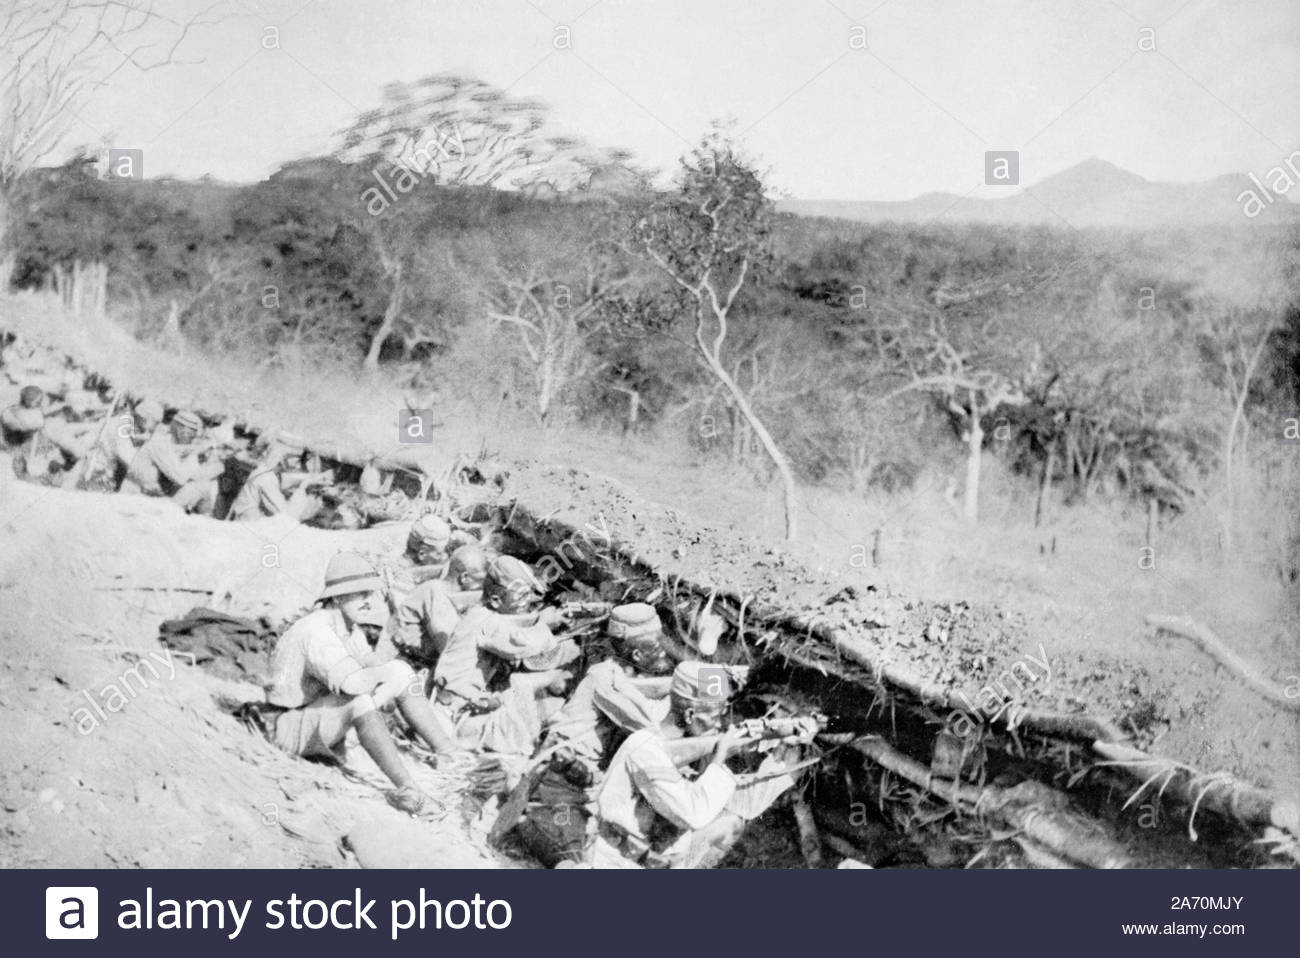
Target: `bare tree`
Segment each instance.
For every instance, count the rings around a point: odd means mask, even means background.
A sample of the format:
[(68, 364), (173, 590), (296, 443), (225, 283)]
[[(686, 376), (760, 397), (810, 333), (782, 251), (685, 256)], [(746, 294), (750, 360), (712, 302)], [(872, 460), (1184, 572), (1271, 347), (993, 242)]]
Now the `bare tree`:
[(480, 290), (490, 322), (512, 331), (525, 356), (532, 376), (535, 409), (543, 426), (551, 418), (556, 400), (568, 389), (596, 374), (602, 363), (592, 348), (592, 339), (603, 325), (602, 302), (628, 282), (626, 275), (599, 238), (575, 251), (563, 243), (567, 263), (578, 263), (579, 273), (538, 253), (512, 268), (503, 264), (499, 255), (492, 276)]
[(1249, 309), (1207, 303), (1198, 311), (1202, 319), (1199, 336), (1202, 352), (1218, 368), (1220, 389), (1226, 401), (1228, 415), (1223, 434), (1222, 459), (1225, 497), (1223, 523), (1224, 547), (1231, 550), (1235, 537), (1235, 512), (1236, 486), (1234, 474), (1235, 461), (1238, 455), (1238, 438), (1247, 422), (1247, 407), (1253, 383), (1270, 340), (1281, 324), (1282, 311), (1265, 307)]
[[(1039, 349), (1035, 346), (1032, 359), (1026, 362), (1010, 355), (1010, 343), (1002, 343), (1007, 349), (995, 349), (993, 323), (987, 321), (979, 331), (964, 324), (959, 334), (951, 330), (943, 312), (928, 311), (923, 328), (915, 329), (910, 342), (900, 355), (910, 374), (910, 381), (881, 398), (885, 402), (906, 392), (922, 391), (938, 397), (958, 427), (966, 450), (965, 477), (962, 514), (970, 521), (977, 521), (985, 420), (1004, 407), (1024, 404), (1029, 401), (1021, 384), (1035, 381), (1040, 367)], [(1014, 378), (1002, 370), (1010, 366), (1020, 367)]]
[(0, 7), (0, 241), (6, 235), (9, 201), (18, 178), (48, 157), (59, 145), (87, 98), (129, 65), (143, 72), (177, 63), (177, 51), (195, 26), (215, 22), (217, 3), (179, 20), (152, 0), (9, 0)]
[(733, 144), (716, 129), (684, 161), (679, 192), (658, 201), (634, 224), (634, 247), (670, 278), (694, 316), (694, 344), (698, 357), (723, 387), (775, 466), (783, 484), (786, 540), (793, 541), (797, 534), (797, 502), (794, 476), (788, 460), (756, 413), (747, 393), (739, 386), (724, 353), (739, 294), (768, 267), (773, 213), (759, 174), (739, 156)]
[(372, 372), (377, 370), (382, 347), (394, 329), (401, 315), (407, 291), (407, 257), (403, 248), (410, 244), (403, 244), (401, 238), (391, 236), (385, 229), (385, 223), (379, 222), (371, 231), (372, 245), (380, 264), (388, 289), (388, 299), (380, 325), (372, 335), (362, 367)]

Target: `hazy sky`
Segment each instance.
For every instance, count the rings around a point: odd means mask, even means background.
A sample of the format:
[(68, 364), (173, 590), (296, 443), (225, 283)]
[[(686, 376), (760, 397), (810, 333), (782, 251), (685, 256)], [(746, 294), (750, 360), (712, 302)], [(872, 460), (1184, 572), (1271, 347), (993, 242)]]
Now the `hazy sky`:
[[(934, 189), (993, 196), (982, 185), (985, 150), (1019, 149), (1022, 182), (1030, 183), (1095, 155), (1152, 179), (1198, 180), (1233, 171), (1262, 173), (1300, 147), (1300, 3), (1291, 0), (534, 0), (223, 0), (232, 19), (198, 32), (181, 50), (193, 63), (149, 73), (125, 72), (84, 108), (68, 142), (144, 148), (146, 175), (213, 176), (238, 182), (261, 179), (287, 160), (329, 151), (335, 133), (361, 111), (376, 106), (383, 83), (458, 70), (550, 104), (560, 126), (597, 144), (632, 148), (643, 164), (668, 168), (714, 117), (734, 117), (747, 147), (769, 167), (775, 187), (800, 198), (903, 199)], [(557, 49), (558, 27), (568, 28), (573, 49)], [(278, 31), (280, 49), (264, 48), (269, 26)], [(192, 0), (168, 0), (167, 9), (193, 6)]]

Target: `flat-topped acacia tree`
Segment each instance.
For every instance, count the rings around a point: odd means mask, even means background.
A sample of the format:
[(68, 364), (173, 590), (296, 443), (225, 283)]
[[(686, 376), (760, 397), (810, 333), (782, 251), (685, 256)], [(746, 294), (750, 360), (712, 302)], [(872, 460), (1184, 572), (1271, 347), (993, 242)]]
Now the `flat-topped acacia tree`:
[(682, 162), (679, 189), (656, 200), (634, 221), (632, 246), (670, 279), (681, 303), (694, 319), (693, 344), (699, 358), (723, 388), (757, 438), (779, 474), (783, 486), (786, 541), (795, 541), (797, 529), (795, 480), (788, 461), (729, 370), (723, 356), (730, 327), (742, 318), (735, 310), (739, 295), (770, 269), (773, 208), (759, 173), (739, 155), (735, 146), (724, 134), (714, 129)]

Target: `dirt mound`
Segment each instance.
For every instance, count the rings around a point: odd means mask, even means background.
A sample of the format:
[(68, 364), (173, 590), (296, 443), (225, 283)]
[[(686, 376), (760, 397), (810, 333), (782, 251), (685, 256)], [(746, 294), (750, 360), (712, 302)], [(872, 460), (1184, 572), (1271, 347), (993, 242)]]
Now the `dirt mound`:
[[(406, 534), (402, 527), (335, 534), (272, 522), (236, 525), (186, 516), (167, 501), (53, 490), (18, 482), (0, 455), (0, 524), (6, 547), (0, 554), (0, 718), (12, 744), (0, 773), (4, 810), (0, 864), (11, 867), (345, 867), (358, 859), (339, 843), (346, 834), (400, 828), (405, 817), (386, 806), (380, 791), (386, 782), (359, 748), (349, 751), (350, 774), (284, 755), (219, 711), (216, 701), (260, 697), (260, 687), (214, 679), (156, 641), (160, 622), (230, 591), (239, 614), (283, 618), (314, 599), (329, 555), (346, 548), (392, 549)], [(427, 826), (415, 848), (425, 862), (463, 867), (510, 866), (470, 840), (456, 813)], [(455, 809), (456, 783), (428, 769), (421, 783)]]

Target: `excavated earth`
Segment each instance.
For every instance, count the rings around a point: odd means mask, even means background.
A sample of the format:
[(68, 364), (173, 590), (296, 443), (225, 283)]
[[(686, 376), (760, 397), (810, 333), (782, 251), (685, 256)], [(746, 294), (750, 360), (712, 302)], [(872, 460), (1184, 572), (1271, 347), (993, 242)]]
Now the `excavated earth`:
[[(755, 667), (743, 706), (753, 711), (818, 709), (829, 717), (824, 758), (800, 798), (756, 822), (726, 865), (801, 865), (806, 860), (809, 807), (831, 862), (849, 856), (881, 867), (952, 866), (1255, 867), (1294, 863), (1255, 840), (1293, 832), (1299, 738), (1295, 713), (1223, 688), (1233, 679), (1204, 668), (1151, 668), (1102, 652), (1063, 650), (1021, 616), (979, 603), (937, 604), (810, 570), (779, 550), (646, 501), (611, 479), (534, 463), (512, 463), (503, 486), (454, 482), (455, 512), (528, 560), (565, 594), (652, 602), (681, 628), (708, 608), (726, 624), (717, 658)], [(156, 639), (159, 622), (229, 596), (227, 611), (280, 623), (310, 603), (329, 556), (343, 548), (382, 554), (398, 551), (406, 528), (401, 522), (361, 531), (327, 531), (276, 520), (229, 524), (183, 515), (164, 500), (49, 489), (16, 481), (6, 460), (0, 462), (0, 643), (0, 714), (15, 746), (2, 765), (5, 820), (0, 853), (4, 865), (308, 866), (406, 864), (418, 867), (511, 867), (520, 859), (488, 850), (483, 825), (450, 813), (440, 821), (413, 823), (384, 806), (363, 755), (345, 769), (326, 768), (279, 754), (229, 718), (218, 703), (257, 697), (257, 687), (221, 679), (167, 655)], [(1222, 750), (1210, 734), (1202, 751), (1166, 752), (1173, 730), (1190, 726), (1221, 731), (1251, 728), (1271, 746), (1242, 780), (1198, 763)], [(108, 709), (107, 689), (151, 655), (163, 677)], [(441, 773), (423, 773), (428, 788), (453, 803), (461, 782)], [(449, 459), (432, 450), (416, 467), (441, 476)], [(357, 463), (336, 452), (340, 469)]]

